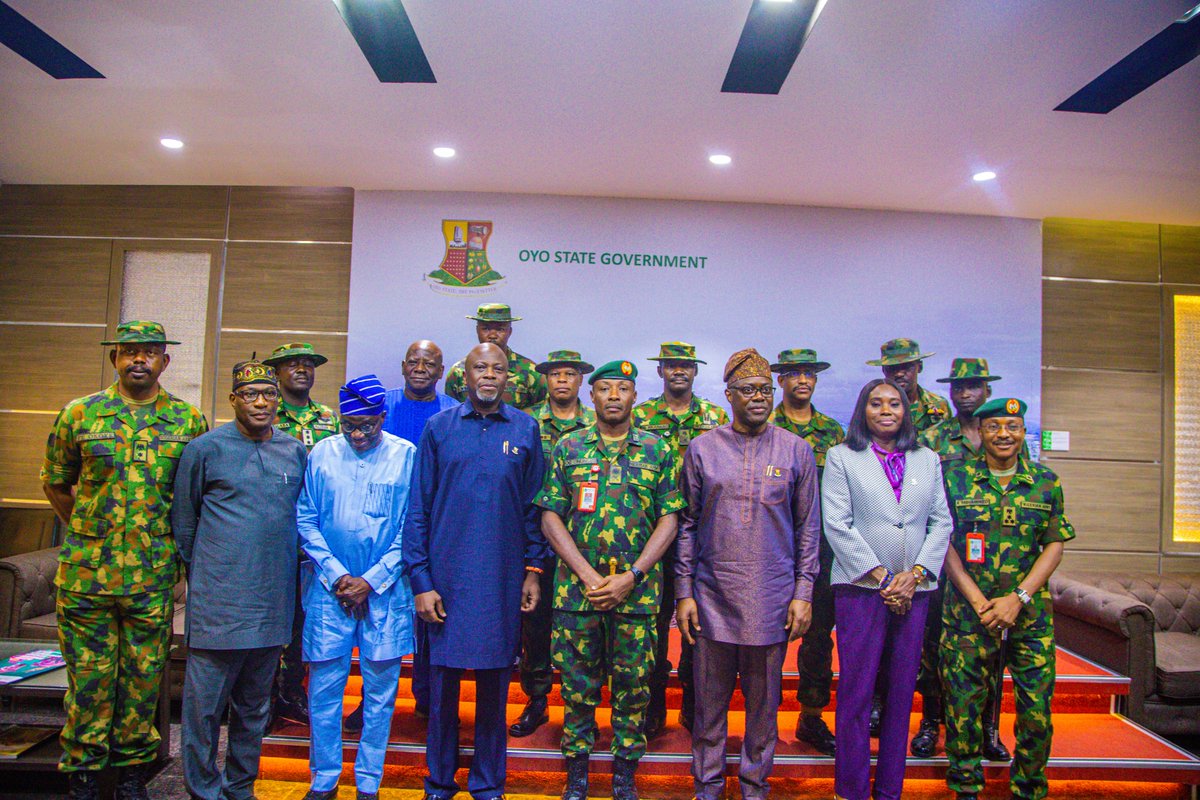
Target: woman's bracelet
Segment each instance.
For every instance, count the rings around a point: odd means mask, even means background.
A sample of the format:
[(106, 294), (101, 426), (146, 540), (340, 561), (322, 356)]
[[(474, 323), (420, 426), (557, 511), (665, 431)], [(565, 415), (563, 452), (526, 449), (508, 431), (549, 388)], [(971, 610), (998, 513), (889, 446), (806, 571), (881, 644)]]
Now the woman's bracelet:
[(887, 588), (891, 584), (895, 577), (895, 573), (892, 570), (888, 569), (884, 577), (880, 582), (878, 589), (881, 591)]

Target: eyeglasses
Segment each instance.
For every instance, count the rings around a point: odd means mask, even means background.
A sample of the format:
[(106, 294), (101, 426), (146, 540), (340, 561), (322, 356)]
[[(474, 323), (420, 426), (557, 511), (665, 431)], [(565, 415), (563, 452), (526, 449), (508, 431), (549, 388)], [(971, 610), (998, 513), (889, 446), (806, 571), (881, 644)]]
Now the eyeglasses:
[(768, 399), (772, 397), (774, 392), (774, 386), (770, 383), (758, 386), (750, 385), (744, 385), (733, 387), (733, 390), (739, 393), (743, 398), (748, 400), (758, 395)]
[(807, 369), (797, 369), (791, 370), (781, 373), (781, 377), (786, 378), (795, 378), (804, 376), (807, 377), (813, 377), (817, 374), (815, 370), (805, 368)]
[(1024, 424), (1020, 421), (1014, 420), (1004, 424), (994, 421), (986, 421), (981, 424), (981, 430), (993, 434), (997, 433), (1004, 430), (1011, 434), (1018, 436), (1022, 434), (1024, 429)]
[(244, 402), (249, 403), (256, 402), (260, 396), (268, 402), (273, 402), (279, 398), (279, 392), (275, 389), (266, 389), (260, 390), (244, 389), (233, 392)]
[(382, 420), (362, 423), (356, 425), (348, 423), (345, 421), (341, 421), (341, 431), (346, 435), (350, 435), (357, 431), (367, 435), (373, 434), (380, 424)]

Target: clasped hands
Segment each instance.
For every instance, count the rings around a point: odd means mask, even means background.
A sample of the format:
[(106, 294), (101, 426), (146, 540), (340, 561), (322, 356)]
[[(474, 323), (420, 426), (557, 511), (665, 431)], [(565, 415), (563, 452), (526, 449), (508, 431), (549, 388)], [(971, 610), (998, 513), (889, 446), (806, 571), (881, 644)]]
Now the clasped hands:
[(587, 576), (583, 581), (588, 588), (585, 593), (586, 599), (599, 611), (605, 611), (610, 610), (621, 604), (629, 595), (635, 587), (635, 579), (632, 571), (627, 570), (619, 573), (603, 576), (593, 570), (591, 575)]
[[(913, 599), (918, 582), (915, 574), (910, 570), (896, 573), (887, 587), (880, 589), (880, 595), (889, 611), (898, 615), (905, 615), (911, 608)], [(877, 570), (883, 570), (880, 566)]]
[(985, 628), (995, 636), (1004, 630), (1013, 627), (1023, 607), (1021, 600), (1014, 592), (992, 599), (985, 598), (974, 605), (974, 609)]
[(364, 578), (351, 576), (347, 574), (339, 578), (334, 585), (334, 593), (344, 613), (358, 620), (365, 619), (368, 608), (368, 599), (372, 591), (371, 585)]

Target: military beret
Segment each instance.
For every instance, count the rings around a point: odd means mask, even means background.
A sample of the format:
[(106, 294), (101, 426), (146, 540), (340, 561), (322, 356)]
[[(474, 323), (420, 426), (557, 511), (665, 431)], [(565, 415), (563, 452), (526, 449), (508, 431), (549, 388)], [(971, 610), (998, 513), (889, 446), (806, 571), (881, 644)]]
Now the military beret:
[(628, 360), (614, 360), (602, 365), (593, 372), (588, 380), (589, 385), (595, 384), (598, 380), (609, 379), (616, 379), (636, 381), (638, 374), (636, 366)]
[(1014, 398), (994, 398), (981, 405), (972, 415), (980, 419), (999, 416), (1008, 417), (1019, 417), (1023, 419), (1027, 411), (1028, 406), (1024, 401)]

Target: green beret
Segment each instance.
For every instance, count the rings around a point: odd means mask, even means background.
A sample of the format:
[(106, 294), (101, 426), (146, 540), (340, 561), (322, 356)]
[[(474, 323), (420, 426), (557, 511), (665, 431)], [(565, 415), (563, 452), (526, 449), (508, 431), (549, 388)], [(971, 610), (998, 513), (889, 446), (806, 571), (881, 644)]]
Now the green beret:
[(1019, 417), (1024, 419), (1028, 406), (1024, 401), (1014, 398), (992, 398), (982, 405), (974, 412), (973, 416), (981, 419), (1000, 416), (1007, 417)]
[(638, 374), (636, 366), (628, 360), (614, 360), (602, 365), (593, 372), (588, 380), (589, 385), (595, 384), (598, 380), (607, 379), (616, 379), (636, 381)]

